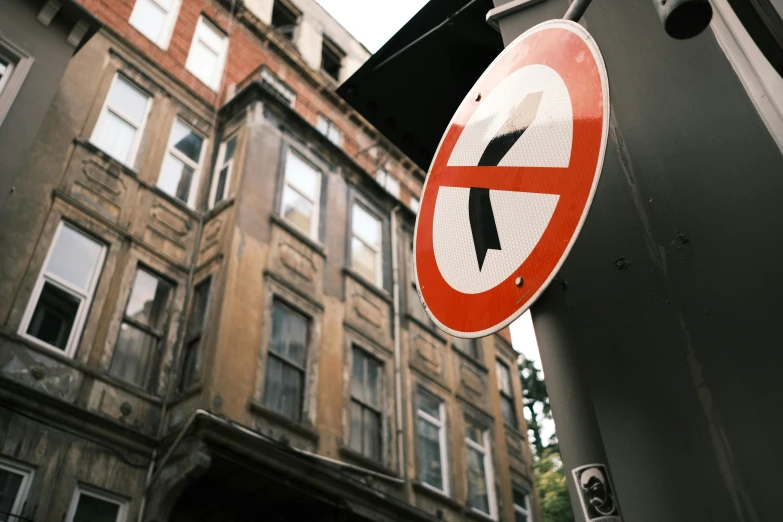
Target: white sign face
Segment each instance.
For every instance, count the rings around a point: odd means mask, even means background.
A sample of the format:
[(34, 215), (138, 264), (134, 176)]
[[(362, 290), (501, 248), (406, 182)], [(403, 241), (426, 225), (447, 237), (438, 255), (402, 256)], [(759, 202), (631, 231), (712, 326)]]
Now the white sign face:
[(479, 337), (500, 330), (524, 312), (547, 286), (564, 261), (584, 221), (600, 175), (608, 132), (609, 112), (608, 82), (603, 61), (596, 45), (584, 28), (572, 22), (556, 20), (539, 25), (522, 35), (503, 51), (478, 81), (458, 109), (441, 142), (428, 175), (417, 220), (414, 257), (420, 297), (433, 321), (446, 332), (463, 337)]

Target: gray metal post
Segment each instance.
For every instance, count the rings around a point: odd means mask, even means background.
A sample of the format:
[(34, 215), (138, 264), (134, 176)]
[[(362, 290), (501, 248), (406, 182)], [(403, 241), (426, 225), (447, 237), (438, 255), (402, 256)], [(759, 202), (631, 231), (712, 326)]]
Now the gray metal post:
[[(616, 508), (617, 502), (614, 488), (610, 481), (607, 459), (589, 388), (578, 362), (577, 347), (569, 337), (568, 311), (562, 282), (556, 278), (531, 309), (532, 317), (553, 416), (556, 426), (561, 454), (576, 522), (588, 522), (596, 517), (590, 516), (582, 495), (583, 483), (577, 483), (573, 471), (587, 465), (604, 465), (605, 488), (611, 497), (611, 502)], [(605, 513), (611, 505), (606, 507), (598, 507)], [(594, 513), (602, 513), (593, 509)]]

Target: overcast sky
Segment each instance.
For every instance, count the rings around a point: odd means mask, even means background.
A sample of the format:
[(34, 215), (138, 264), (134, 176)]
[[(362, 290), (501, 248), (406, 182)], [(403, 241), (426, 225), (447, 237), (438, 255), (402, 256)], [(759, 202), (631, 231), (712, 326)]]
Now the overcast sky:
[(426, 4), (428, 0), (317, 0), (332, 16), (373, 53), (375, 52), (389, 39), (419, 10)]
[[(317, 0), (335, 19), (372, 52), (376, 52), (389, 39), (412, 17), (426, 4), (428, 0)], [(514, 348), (528, 359), (536, 361), (539, 368), (541, 368), (540, 359), (531, 317), (529, 311), (510, 326)], [(546, 441), (554, 429), (554, 425), (549, 422), (542, 426), (542, 438)]]

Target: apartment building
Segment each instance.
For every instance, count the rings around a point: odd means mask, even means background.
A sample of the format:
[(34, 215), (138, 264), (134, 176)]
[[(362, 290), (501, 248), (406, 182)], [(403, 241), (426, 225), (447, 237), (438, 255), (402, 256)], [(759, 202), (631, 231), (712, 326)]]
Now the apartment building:
[(474, 341), (451, 338), (435, 328), (418, 299), (411, 267), (413, 229), (424, 173), (335, 94), (335, 88), (371, 55), (313, 0), (80, 0), (80, 5), (104, 25), (69, 63), (0, 217), (0, 517), (17, 520), (82, 522), (248, 520), (537, 520), (538, 510), (515, 354), (508, 332)]

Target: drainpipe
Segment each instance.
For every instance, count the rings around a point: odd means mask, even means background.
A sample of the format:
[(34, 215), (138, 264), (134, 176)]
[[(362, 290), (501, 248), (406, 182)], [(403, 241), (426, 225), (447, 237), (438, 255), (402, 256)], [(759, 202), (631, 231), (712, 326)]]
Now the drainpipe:
[(402, 400), (401, 357), (401, 344), (399, 278), (398, 252), (399, 248), (397, 234), (397, 219), (400, 206), (396, 205), (391, 214), (391, 234), (393, 290), (394, 336), (394, 360), (395, 382), (396, 429), (396, 439), (399, 463), (399, 475), (406, 480), (406, 464), (404, 446), (403, 413)]
[[(200, 212), (198, 216), (197, 227), (193, 253), (186, 281), (184, 307), (177, 326), (177, 337), (174, 345), (175, 349), (172, 360), (172, 366), (169, 372), (170, 377), (162, 400), (160, 420), (157, 432), (157, 442), (161, 441), (164, 435), (168, 412), (168, 406), (176, 383), (184, 338), (189, 309), (188, 305), (192, 294), (196, 267), (203, 233), (205, 213)], [(152, 455), (146, 477), (144, 490), (141, 500), (138, 514), (137, 522), (142, 522), (145, 514), (147, 498), (147, 493), (152, 482), (158, 450), (156, 447)], [(158, 466), (158, 471), (163, 467)]]

